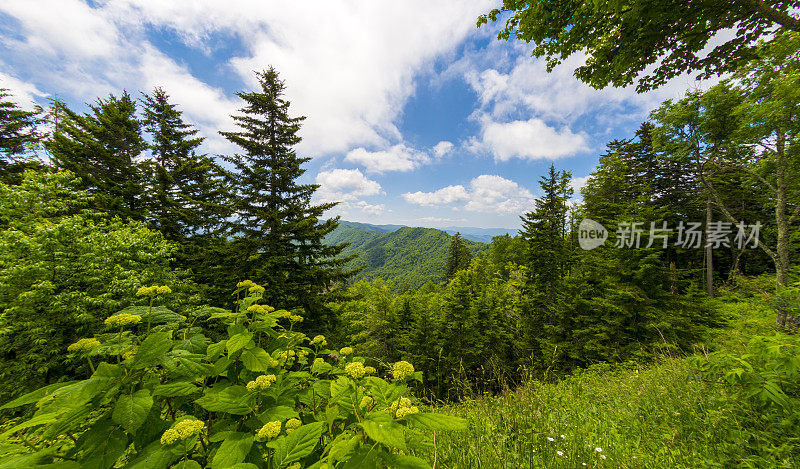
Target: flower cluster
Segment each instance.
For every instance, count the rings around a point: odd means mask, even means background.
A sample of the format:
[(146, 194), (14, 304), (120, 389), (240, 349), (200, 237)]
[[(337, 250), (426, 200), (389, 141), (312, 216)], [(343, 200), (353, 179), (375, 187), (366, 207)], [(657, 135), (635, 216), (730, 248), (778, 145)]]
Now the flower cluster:
[(99, 345), (100, 345), (100, 341), (95, 338), (83, 338), (72, 344), (67, 347), (68, 352), (75, 352), (85, 350), (90, 350)]
[(369, 406), (373, 404), (374, 400), (371, 396), (364, 396), (361, 400), (361, 401), (359, 405), (360, 408), (364, 408)]
[(364, 369), (364, 373), (368, 375), (373, 375), (377, 373), (377, 371), (374, 367), (370, 366), (365, 366)]
[(281, 428), (281, 421), (271, 421), (266, 424), (259, 430), (257, 434), (260, 439), (271, 439), (276, 437), (280, 434)]
[(237, 288), (249, 288), (256, 285), (253, 281), (249, 280), (245, 280), (237, 283)]
[(315, 364), (319, 364), (324, 363), (324, 360), (325, 359), (317, 357), (319, 358), (315, 358), (313, 363)]
[(413, 365), (406, 361), (400, 361), (396, 363), (395, 362), (392, 373), (395, 380), (404, 380), (413, 374), (415, 370), (414, 369)]
[(137, 290), (136, 295), (139, 296), (148, 296), (152, 297), (160, 295), (170, 294), (173, 291), (167, 286), (151, 286), (149, 287), (142, 287)]
[(250, 287), (249, 287), (248, 291), (251, 293), (263, 293), (265, 292), (265, 288), (259, 285), (254, 285)]
[(311, 342), (316, 345), (323, 346), (327, 345), (327, 343), (326, 338), (322, 335), (316, 335)]
[(295, 323), (302, 322), (304, 318), (302, 317), (304, 316), (296, 315), (290, 315), (289, 318), (290, 322)]
[(358, 379), (362, 378), (365, 373), (365, 368), (362, 362), (353, 362), (348, 364), (345, 368), (345, 372), (353, 378)]
[(129, 325), (137, 324), (142, 320), (141, 316), (127, 313), (122, 313), (117, 315), (111, 316), (104, 321), (104, 324), (110, 327), (121, 327)]
[(390, 409), (391, 413), (395, 414), (396, 418), (403, 418), (410, 414), (415, 414), (419, 412), (419, 410), (416, 406), (412, 406), (410, 398), (403, 397), (391, 403)]
[(250, 391), (265, 390), (271, 386), (272, 384), (276, 382), (276, 376), (271, 374), (269, 375), (260, 375), (254, 380), (247, 383), (246, 388)]
[(299, 419), (295, 418), (292, 418), (287, 421), (285, 425), (285, 428), (287, 435), (298, 428), (302, 425), (302, 423)]
[(162, 445), (169, 445), (179, 440), (184, 440), (194, 435), (199, 434), (201, 430), (205, 427), (205, 423), (201, 421), (192, 419), (188, 419), (176, 423), (173, 428), (166, 430), (163, 434), (160, 441)]
[(255, 304), (248, 307), (247, 311), (252, 313), (267, 314), (275, 310), (273, 307), (266, 305), (257, 305)]
[(348, 355), (352, 355), (354, 352), (353, 348), (349, 347), (344, 347), (339, 350), (340, 355), (344, 356)]

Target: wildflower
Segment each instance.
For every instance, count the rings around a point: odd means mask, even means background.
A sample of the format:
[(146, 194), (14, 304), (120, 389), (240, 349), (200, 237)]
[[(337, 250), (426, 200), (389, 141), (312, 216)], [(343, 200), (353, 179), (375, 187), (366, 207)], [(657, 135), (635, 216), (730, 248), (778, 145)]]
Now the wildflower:
[(600, 458), (605, 460), (606, 458), (606, 456), (601, 454), (600, 457)]
[(278, 436), (281, 430), (281, 421), (271, 421), (266, 424), (259, 430), (257, 434), (260, 439), (270, 439), (274, 438)]
[(151, 286), (147, 287), (142, 287), (137, 290), (136, 295), (139, 296), (150, 296), (152, 297), (172, 293), (172, 290), (167, 286)]
[(350, 355), (354, 353), (353, 348), (349, 347), (342, 347), (339, 352), (341, 356)]
[(83, 338), (72, 344), (67, 347), (68, 352), (75, 352), (83, 350), (90, 350), (99, 345), (100, 345), (100, 341), (95, 338)]
[(138, 289), (136, 293), (137, 296), (151, 296), (154, 292), (153, 288), (157, 289), (157, 287), (145, 287), (143, 286)]
[(345, 372), (355, 379), (359, 379), (363, 377), (365, 373), (364, 367), (363, 363), (359, 362), (352, 362), (345, 367)]
[(561, 434), (560, 437), (561, 439), (565, 439), (565, 435)]
[(299, 350), (297, 353), (297, 357), (301, 359), (307, 356), (309, 352), (305, 350)]
[(555, 452), (558, 454), (556, 455), (563, 457), (564, 455), (565, 454), (561, 451), (559, 450)]
[(290, 322), (294, 323), (301, 322), (302, 322), (304, 318), (302, 316), (298, 315), (290, 315), (289, 318)]
[(555, 440), (551, 437), (547, 437), (548, 441), (552, 442)]
[(172, 293), (172, 290), (167, 286), (161, 286), (157, 287), (157, 294), (160, 295), (168, 294)]
[(312, 362), (316, 365), (319, 364), (324, 363), (324, 359), (322, 358), (315, 358), (314, 362)]
[(313, 344), (317, 344), (318, 345), (323, 346), (327, 345), (327, 341), (323, 335), (317, 335), (313, 338), (312, 342)]
[(603, 448), (597, 447), (595, 449), (596, 452), (601, 453), (602, 453), (603, 450), (601, 449)]
[(265, 305), (257, 305), (255, 304), (248, 307), (247, 310), (248, 311), (252, 313), (267, 314), (275, 310), (271, 306)]
[(250, 391), (261, 391), (265, 390), (269, 387), (276, 382), (276, 376), (271, 374), (269, 375), (260, 375), (254, 380), (247, 383), (246, 388)]
[(375, 368), (371, 366), (365, 366), (364, 369), (365, 374), (370, 375), (376, 374), (376, 372), (377, 372)]
[(128, 325), (132, 325), (141, 322), (141, 316), (127, 313), (122, 313), (112, 316), (111, 316), (104, 321), (105, 324), (110, 327), (122, 327)]
[(302, 423), (299, 419), (295, 418), (292, 418), (286, 422), (285, 427), (287, 435), (298, 428), (302, 425)]
[(180, 440), (184, 440), (192, 436), (199, 434), (201, 430), (205, 427), (205, 423), (195, 419), (187, 419), (179, 422), (174, 425), (173, 428), (166, 430), (162, 436), (160, 441), (162, 445), (168, 445)]
[(393, 376), (395, 380), (403, 380), (410, 376), (414, 373), (414, 369), (413, 365), (406, 361), (401, 361), (394, 364), (393, 371)]
[(374, 401), (372, 397), (368, 396), (364, 396), (361, 401), (359, 406), (360, 408), (364, 408), (370, 405), (372, 405), (373, 401)]
[(286, 468), (288, 469), (301, 469), (301, 464), (298, 462), (296, 462), (291, 465)]
[(403, 397), (398, 400), (399, 407), (403, 408), (412, 406), (411, 405), (411, 401), (409, 398)]
[(246, 281), (238, 282), (237, 284), (237, 288), (248, 288), (255, 285), (255, 283), (250, 280), (244, 280)]
[(397, 418), (403, 418), (408, 415), (413, 414), (419, 413), (419, 409), (415, 406), (410, 406), (412, 407), (402, 407), (397, 410), (396, 415)]
[(588, 465), (584, 462), (583, 464), (582, 462), (582, 466), (586, 466)]
[(259, 293), (263, 293), (265, 290), (265, 288), (259, 285), (254, 284), (253, 286), (249, 287), (248, 291), (252, 294)]

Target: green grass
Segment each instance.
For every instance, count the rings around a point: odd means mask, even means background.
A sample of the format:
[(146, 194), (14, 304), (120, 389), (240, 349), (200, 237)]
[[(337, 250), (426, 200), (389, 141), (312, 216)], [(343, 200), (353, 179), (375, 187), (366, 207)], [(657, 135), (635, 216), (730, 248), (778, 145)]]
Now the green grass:
[[(440, 467), (459, 468), (539, 467), (552, 468), (591, 467), (636, 468), (771, 467), (800, 467), (800, 460), (792, 460), (793, 449), (784, 447), (757, 416), (740, 404), (733, 390), (725, 386), (700, 380), (692, 369), (690, 359), (666, 357), (654, 364), (617, 367), (595, 367), (554, 383), (531, 382), (516, 391), (495, 397), (488, 396), (439, 409), (469, 419), (469, 431), (437, 435), (436, 448), (429, 456)], [(717, 332), (711, 343), (715, 349), (743, 350), (751, 335), (769, 333), (773, 319), (772, 312), (755, 302), (720, 302), (719, 306), (730, 321), (730, 327)]]

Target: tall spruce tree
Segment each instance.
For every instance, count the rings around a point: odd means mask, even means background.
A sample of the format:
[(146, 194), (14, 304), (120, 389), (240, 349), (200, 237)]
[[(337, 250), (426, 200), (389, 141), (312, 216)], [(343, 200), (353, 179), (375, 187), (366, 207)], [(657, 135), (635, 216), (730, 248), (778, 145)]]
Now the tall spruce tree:
[(93, 194), (96, 208), (112, 215), (117, 215), (125, 219), (145, 219), (142, 201), (142, 177), (136, 161), (147, 147), (141, 133), (141, 124), (136, 115), (136, 104), (129, 94), (124, 93), (120, 98), (112, 95), (105, 99), (98, 99), (96, 103), (90, 106), (90, 112), (81, 115), (69, 109), (64, 102), (54, 101), (52, 110), (55, 127), (52, 137), (46, 142), (46, 148), (51, 154), (54, 165), (59, 169), (69, 170), (81, 178), (83, 187)]
[(548, 174), (539, 180), (544, 195), (535, 201), (535, 208), (521, 217), (523, 226), (520, 234), (527, 241), (526, 261), (531, 281), (538, 291), (544, 293), (548, 303), (552, 303), (556, 295), (558, 282), (564, 277), (570, 262), (570, 249), (568, 236), (568, 202), (573, 193), (571, 186), (571, 174), (566, 171), (557, 171), (552, 164)]
[(445, 282), (452, 280), (457, 272), (468, 268), (472, 259), (472, 254), (463, 242), (460, 233), (456, 233), (453, 237), (449, 246), (447, 262), (446, 267)]
[(229, 231), (233, 238), (230, 271), (237, 279), (252, 279), (266, 288), (264, 297), (268, 303), (280, 307), (304, 307), (310, 327), (320, 329), (328, 327), (333, 317), (323, 304), (335, 296), (337, 285), (350, 277), (343, 267), (348, 258), (337, 258), (345, 245), (324, 245), (323, 238), (337, 227), (339, 217), (321, 221), (324, 212), (334, 207), (335, 203), (312, 205), (311, 197), (319, 186), (314, 184), (298, 184), (297, 179), (306, 171), (300, 166), (310, 159), (296, 155), (294, 148), (302, 139), (297, 135), (304, 117), (290, 117), (289, 102), (284, 97), (285, 85), (274, 68), (256, 74), (261, 89), (237, 94), (245, 103), (240, 115), (232, 116), (240, 130), (220, 133), (244, 151), (226, 159), (235, 167), (231, 182), (234, 187), (233, 218)]
[(40, 108), (30, 112), (20, 108), (18, 104), (11, 99), (12, 95), (7, 88), (0, 88), (0, 181), (7, 183), (19, 183), (22, 179), (23, 170), (40, 166), (37, 161), (26, 157), (40, 142), (40, 135), (37, 129), (43, 121), (40, 115)]
[(225, 187), (222, 177), (223, 171), (210, 156), (197, 153), (204, 139), (197, 136), (198, 131), (183, 121), (182, 113), (175, 104), (170, 103), (168, 94), (162, 88), (156, 88), (151, 94), (143, 96), (143, 117), (142, 124), (151, 137), (152, 159), (145, 161), (142, 165), (147, 191), (145, 202), (151, 223), (170, 240), (183, 241), (192, 236), (212, 234), (229, 213), (226, 207)]

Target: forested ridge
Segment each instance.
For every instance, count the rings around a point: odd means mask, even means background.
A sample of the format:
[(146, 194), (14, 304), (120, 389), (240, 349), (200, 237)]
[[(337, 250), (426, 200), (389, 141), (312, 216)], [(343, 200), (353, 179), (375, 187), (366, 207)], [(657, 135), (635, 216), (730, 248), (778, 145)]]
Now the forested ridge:
[[(575, 76), (595, 87), (636, 85), (643, 92), (684, 71), (719, 77), (713, 85), (658, 104), (630, 136), (608, 141), (584, 187), (575, 194), (572, 174), (554, 163), (535, 181), (537, 198), (520, 213), (520, 230), (479, 244), (437, 229), (355, 224), (329, 216), (337, 201), (315, 202), (319, 185), (302, 182), (309, 158), (297, 152), (304, 117), (295, 114), (276, 68), (256, 72), (254, 89), (239, 92), (235, 128), (218, 131), (236, 150), (223, 155), (204, 155), (203, 138), (163, 88), (101, 96), (80, 113), (58, 99), (29, 111), (18, 105), (7, 88), (0, 92), (0, 442), (0, 468), (102, 468), (601, 467), (796, 467), (800, 464), (800, 340), (797, 335), (800, 300), (800, 34), (795, 2), (563, 2), (544, 1), (506, 2), (476, 22), (506, 21), (499, 39), (524, 41), (553, 65), (577, 52), (588, 54)], [(738, 25), (734, 37), (699, 57), (714, 33)]]

